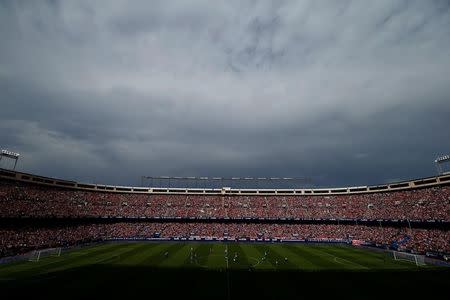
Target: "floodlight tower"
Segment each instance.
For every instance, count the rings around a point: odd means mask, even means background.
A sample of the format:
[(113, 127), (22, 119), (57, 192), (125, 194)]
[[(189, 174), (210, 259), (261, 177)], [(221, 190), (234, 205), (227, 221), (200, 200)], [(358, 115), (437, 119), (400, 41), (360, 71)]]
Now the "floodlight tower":
[(2, 148), (0, 155), (0, 161), (1, 161), (3, 157), (11, 159), (15, 161), (14, 164), (13, 170), (15, 170), (17, 164), (18, 158), (19, 160), (20, 154), (18, 153), (13, 152), (3, 149)]
[(435, 162), (438, 174), (440, 175), (444, 173), (443, 172), (442, 164), (449, 163), (450, 161), (450, 155), (442, 155), (437, 157), (434, 162)]

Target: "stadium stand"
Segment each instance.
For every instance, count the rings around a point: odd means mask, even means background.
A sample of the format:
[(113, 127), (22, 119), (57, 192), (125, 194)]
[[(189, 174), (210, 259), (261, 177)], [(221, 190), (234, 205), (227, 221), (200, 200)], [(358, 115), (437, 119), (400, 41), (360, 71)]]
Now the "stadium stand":
[(260, 218), (279, 219), (288, 218), (311, 219), (323, 219), (416, 220), (425, 221), (429, 220), (450, 221), (450, 188), (446, 186), (414, 190), (379, 193), (349, 195), (281, 196), (277, 195), (269, 196), (220, 196), (198, 195), (171, 195), (95, 192), (64, 189), (13, 182), (0, 182), (0, 216), (5, 217), (19, 217), (23, 216), (44, 217), (138, 217), (207, 218), (229, 218), (233, 219), (252, 218)]
[(239, 239), (259, 240), (266, 239), (296, 240), (319, 241), (325, 240), (350, 242), (354, 240), (362, 240), (383, 247), (388, 247), (396, 243), (399, 244), (397, 250), (412, 250), (417, 253), (423, 253), (430, 251), (445, 253), (450, 253), (450, 231), (435, 229), (417, 229), (355, 225), (295, 224), (264, 224), (230, 223), (163, 223), (147, 222), (133, 223), (122, 222), (109, 224), (87, 224), (71, 226), (46, 227), (42, 228), (26, 227), (0, 230), (0, 239), (1, 243), (0, 253), (2, 257), (41, 248), (62, 247), (102, 240), (121, 239), (175, 238), (220, 239), (234, 240)]
[(33, 176), (20, 173), (6, 176), (0, 174), (0, 256), (12, 255), (35, 249), (68, 246), (89, 242), (116, 239), (141, 239), (162, 238), (166, 239), (195, 238), (201, 239), (292, 240), (305, 240), (309, 241), (328, 240), (350, 242), (354, 240), (361, 240), (368, 244), (419, 253), (433, 252), (442, 254), (450, 253), (450, 234), (448, 227), (450, 220), (450, 188), (447, 183), (434, 179), (436, 184), (426, 185), (420, 188), (406, 184), (404, 188), (388, 191), (336, 194), (268, 195), (230, 195), (226, 194), (212, 195), (192, 193), (143, 193), (100, 190), (92, 191), (93, 184), (62, 187), (55, 184), (58, 180), (52, 179), (34, 180)]

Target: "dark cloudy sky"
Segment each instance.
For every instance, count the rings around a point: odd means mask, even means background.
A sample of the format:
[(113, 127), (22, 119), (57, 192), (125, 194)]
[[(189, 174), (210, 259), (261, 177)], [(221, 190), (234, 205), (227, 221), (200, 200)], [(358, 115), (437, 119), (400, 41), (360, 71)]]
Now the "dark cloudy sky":
[(21, 153), (20, 170), (71, 179), (116, 184), (138, 184), (140, 175), (203, 176), (310, 176), (318, 186), (354, 185), (386, 182), (435, 174), (434, 157), (450, 152), (450, 1), (383, 1), (155, 1), (38, 1), (0, 1), (0, 147)]

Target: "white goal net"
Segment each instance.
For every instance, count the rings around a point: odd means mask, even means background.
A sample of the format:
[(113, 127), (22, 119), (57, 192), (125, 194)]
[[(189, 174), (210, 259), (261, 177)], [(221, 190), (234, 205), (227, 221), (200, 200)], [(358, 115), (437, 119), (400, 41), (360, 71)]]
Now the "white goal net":
[(423, 255), (419, 255), (408, 253), (403, 252), (393, 251), (393, 254), (394, 260), (398, 260), (409, 261), (414, 263), (418, 266), (423, 265), (425, 265), (425, 259)]
[(41, 258), (50, 256), (59, 257), (61, 254), (61, 248), (48, 248), (50, 249), (37, 250), (33, 251), (30, 256), (29, 261), (36, 262), (38, 262)]

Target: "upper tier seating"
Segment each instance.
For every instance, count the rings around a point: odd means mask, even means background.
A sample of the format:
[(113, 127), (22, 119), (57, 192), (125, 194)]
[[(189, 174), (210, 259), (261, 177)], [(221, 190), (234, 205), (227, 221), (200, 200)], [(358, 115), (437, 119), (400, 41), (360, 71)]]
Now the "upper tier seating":
[(135, 217), (212, 218), (229, 218), (233, 219), (248, 218), (276, 218), (325, 219), (412, 220), (437, 220), (450, 221), (450, 187), (443, 186), (413, 190), (364, 194), (297, 196), (257, 196), (179, 195), (170, 194), (164, 195), (114, 193), (106, 192), (95, 192), (56, 188), (9, 181), (0, 180), (0, 217)]

